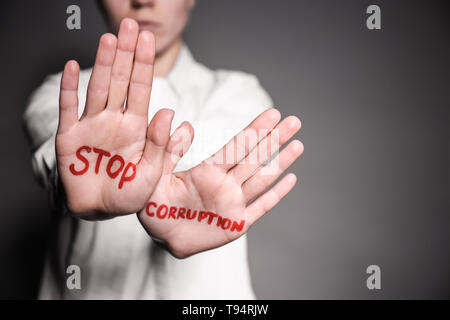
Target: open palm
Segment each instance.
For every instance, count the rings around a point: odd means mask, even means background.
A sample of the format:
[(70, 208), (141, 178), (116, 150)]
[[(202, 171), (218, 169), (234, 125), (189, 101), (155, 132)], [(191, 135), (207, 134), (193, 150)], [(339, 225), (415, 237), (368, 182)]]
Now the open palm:
[[(300, 122), (298, 118), (291, 116), (280, 122), (280, 113), (273, 108), (264, 112), (217, 153), (197, 166), (189, 170), (173, 174), (172, 172), (180, 156), (185, 152), (193, 138), (192, 130), (187, 126), (181, 126), (178, 135), (173, 135), (168, 145), (162, 176), (146, 207), (137, 216), (150, 235), (164, 244), (174, 256), (182, 258), (206, 250), (218, 247), (236, 239), (246, 232), (252, 224), (277, 204), (295, 185), (296, 177), (292, 174), (286, 175), (271, 188), (269, 188), (284, 171), (299, 157), (303, 150), (303, 145), (296, 139), (274, 157), (274, 153), (290, 139), (300, 128)], [(269, 159), (270, 163), (263, 166)], [(271, 146), (266, 148), (261, 146)]]
[(69, 209), (84, 219), (101, 219), (136, 212), (143, 208), (161, 175), (165, 150), (170, 137), (170, 128), (173, 116), (173, 111), (165, 109), (160, 110), (148, 125), (148, 108), (152, 84), (155, 49), (154, 37), (150, 32), (144, 31), (140, 33), (136, 22), (131, 19), (123, 19), (117, 39), (113, 34), (105, 34), (100, 39), (95, 63), (89, 83), (85, 108), (80, 120), (77, 115), (78, 102), (77, 91), (79, 72), (79, 65), (74, 61), (70, 61), (66, 64), (61, 81), (60, 100), (60, 117), (56, 140), (56, 148), (58, 171), (63, 184)]

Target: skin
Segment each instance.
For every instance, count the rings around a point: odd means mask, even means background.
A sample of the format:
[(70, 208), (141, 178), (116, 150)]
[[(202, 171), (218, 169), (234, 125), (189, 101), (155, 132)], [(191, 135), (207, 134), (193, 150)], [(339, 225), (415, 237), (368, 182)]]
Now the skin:
[[(139, 211), (145, 205), (161, 174), (164, 149), (168, 142), (173, 112), (167, 109), (161, 110), (155, 115), (147, 129), (147, 116), (153, 76), (166, 76), (175, 62), (182, 44), (181, 34), (187, 22), (190, 11), (196, 0), (101, 0), (102, 4), (112, 31), (118, 35), (104, 34), (100, 39), (95, 64), (88, 88), (85, 112), (78, 122), (74, 112), (78, 104), (76, 92), (78, 81), (79, 66), (76, 61), (69, 61), (66, 65), (62, 78), (60, 99), (61, 117), (56, 143), (58, 169), (64, 186), (69, 210), (83, 219), (98, 220)], [(126, 183), (123, 190), (117, 190), (117, 182), (109, 178), (103, 169), (97, 175), (91, 169), (84, 175), (75, 177), (66, 169), (74, 162), (75, 150), (84, 145), (100, 148), (109, 151), (112, 155), (117, 154), (137, 165), (137, 177), (130, 183)], [(124, 113), (119, 108), (125, 101), (126, 96), (128, 102)], [(91, 155), (91, 168), (95, 158)], [(186, 123), (181, 126), (191, 126)]]
[(102, 0), (102, 4), (108, 18), (108, 22), (112, 31), (116, 33), (119, 29), (120, 21), (127, 17), (136, 20), (139, 25), (140, 31), (146, 30), (150, 31), (154, 34), (156, 41), (155, 77), (166, 76), (171, 69), (177, 57), (182, 44), (182, 33), (187, 23), (190, 12), (195, 4), (195, 0)]
[[(118, 35), (104, 34), (100, 39), (95, 63), (87, 91), (86, 105), (82, 117), (77, 118), (78, 100), (77, 94), (79, 67), (75, 60), (66, 63), (61, 81), (60, 100), (60, 117), (56, 140), (57, 167), (65, 190), (68, 208), (78, 217), (91, 220), (105, 219), (137, 212), (140, 222), (151, 237), (159, 240), (176, 258), (184, 258), (196, 253), (221, 246), (240, 237), (260, 218), (278, 203), (295, 186), (296, 176), (290, 173), (272, 185), (303, 152), (303, 145), (298, 139), (291, 142), (266, 167), (261, 166), (271, 155), (286, 144), (301, 127), (298, 117), (290, 116), (281, 121), (281, 114), (275, 109), (269, 109), (257, 117), (241, 134), (265, 130), (265, 134), (248, 144), (237, 139), (238, 135), (215, 155), (189, 170), (173, 174), (176, 164), (190, 146), (194, 136), (193, 127), (185, 121), (170, 135), (173, 112), (165, 108), (158, 111), (148, 126), (148, 108), (153, 77), (157, 74), (157, 63), (162, 74), (167, 74), (175, 61), (181, 41), (181, 34), (194, 1), (175, 0), (153, 1), (105, 0), (103, 4), (108, 15), (111, 26), (118, 29)], [(75, 154), (78, 148), (84, 145), (100, 148), (123, 157), (126, 163), (135, 162), (137, 170), (135, 179), (124, 184), (122, 190), (117, 187), (118, 181), (109, 177), (105, 170), (107, 160), (103, 160), (98, 173), (93, 172), (97, 154), (83, 154), (90, 160), (90, 168), (84, 175), (73, 175), (69, 169), (71, 164), (81, 166)], [(226, 218), (237, 221), (246, 220), (242, 232), (232, 232), (210, 225), (191, 220), (162, 220), (147, 216), (145, 206), (152, 201), (161, 204), (215, 212)], [(276, 131), (279, 137), (271, 151), (256, 162), (249, 161), (263, 142), (271, 139)], [(152, 19), (161, 23), (151, 32), (130, 17), (147, 21)], [(236, 156), (225, 164), (215, 161), (226, 150), (232, 150)]]
[[(164, 164), (163, 174), (156, 187), (155, 191), (149, 199), (155, 203), (194, 209), (200, 211), (211, 211), (231, 220), (240, 221), (244, 218), (246, 222), (244, 228), (241, 232), (233, 232), (219, 228), (215, 225), (210, 225), (193, 220), (179, 219), (166, 219), (162, 220), (148, 215), (144, 208), (137, 216), (144, 227), (151, 236), (160, 240), (176, 258), (185, 258), (196, 253), (221, 246), (240, 237), (260, 218), (277, 204), (294, 186), (296, 182), (295, 174), (289, 174), (284, 177), (271, 188), (269, 188), (275, 181), (303, 152), (303, 144), (297, 140), (290, 142), (264, 169), (260, 166), (267, 160), (299, 130), (301, 125), (299, 119), (293, 116), (288, 117), (280, 122), (280, 113), (275, 109), (269, 109), (257, 117), (241, 134), (245, 134), (249, 131), (258, 132), (263, 129), (268, 130), (269, 134), (261, 137), (260, 143), (265, 139), (271, 140), (272, 129), (279, 130), (279, 141), (272, 149), (270, 154), (260, 157), (254, 156), (260, 151), (255, 144), (250, 143), (244, 148), (246, 152), (238, 152), (243, 146), (236, 143), (233, 139), (217, 153), (190, 170), (172, 173), (178, 159), (173, 152), (175, 134), (171, 139), (168, 148), (172, 155), (167, 155)], [(235, 161), (222, 163), (215, 160), (221, 157), (226, 150), (235, 150), (231, 153), (237, 155)], [(190, 132), (184, 132), (180, 130), (179, 134), (185, 134), (184, 142), (188, 141), (192, 136)], [(248, 159), (258, 159), (254, 163)]]
[[(77, 116), (78, 100), (77, 93), (79, 66), (75, 61), (70, 61), (66, 64), (61, 81), (60, 100), (60, 117), (56, 140), (56, 150), (58, 170), (64, 186), (69, 210), (84, 219), (103, 219), (138, 211), (144, 206), (161, 175), (162, 169), (162, 160), (169, 137), (173, 111), (166, 109), (159, 110), (148, 126), (148, 107), (153, 76), (154, 52), (154, 37), (150, 32), (144, 31), (139, 34), (138, 24), (133, 19), (123, 19), (117, 39), (113, 34), (104, 34), (100, 39), (95, 63), (88, 87), (86, 105), (83, 114), (79, 121)], [(105, 172), (106, 160), (97, 175), (92, 169), (82, 176), (74, 176), (69, 169), (72, 163), (77, 163), (75, 152), (82, 145), (100, 148), (123, 157), (126, 162), (132, 161), (137, 167), (136, 178), (119, 189), (116, 180), (111, 179)], [(126, 97), (127, 101), (125, 110), (121, 109)], [(95, 160), (92, 154), (91, 167)]]

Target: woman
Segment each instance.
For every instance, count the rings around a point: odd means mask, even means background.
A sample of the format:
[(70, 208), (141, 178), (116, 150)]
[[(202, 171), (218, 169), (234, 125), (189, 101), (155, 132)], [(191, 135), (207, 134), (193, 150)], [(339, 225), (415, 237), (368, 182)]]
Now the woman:
[[(271, 107), (271, 100), (254, 76), (234, 71), (212, 71), (194, 60), (181, 37), (195, 0), (103, 0), (100, 4), (114, 34), (105, 34), (100, 39), (95, 63), (92, 69), (80, 71), (76, 61), (68, 61), (62, 74), (50, 75), (33, 95), (24, 117), (32, 140), (34, 171), (49, 191), (55, 206), (55, 231), (45, 268), (40, 294), (43, 299), (254, 299), (248, 270), (245, 234), (251, 225), (280, 201), (294, 186), (296, 179), (293, 174), (286, 175), (271, 188), (272, 183), (302, 154), (303, 146), (298, 140), (292, 141), (261, 170), (263, 164), (301, 128), (299, 119), (292, 116), (280, 121), (280, 113)], [(81, 272), (81, 286), (67, 286), (67, 267), (77, 265)], [(177, 129), (170, 135), (172, 122)]]

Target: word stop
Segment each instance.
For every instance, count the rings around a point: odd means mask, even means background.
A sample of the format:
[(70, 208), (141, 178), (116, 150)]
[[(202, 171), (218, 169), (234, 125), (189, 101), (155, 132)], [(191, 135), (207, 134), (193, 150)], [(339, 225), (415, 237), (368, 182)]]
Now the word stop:
[(122, 174), (118, 186), (120, 190), (125, 182), (131, 181), (135, 178), (136, 174), (136, 165), (130, 161), (125, 167), (125, 160), (121, 156), (116, 154), (112, 158), (110, 152), (98, 148), (86, 146), (81, 146), (76, 152), (76, 157), (84, 164), (84, 168), (77, 170), (74, 163), (71, 164), (69, 168), (71, 173), (76, 176), (85, 174), (89, 168), (89, 163), (88, 159), (81, 154), (82, 151), (89, 153), (93, 152), (98, 154), (95, 166), (95, 173), (98, 174), (103, 157), (111, 157), (108, 161), (106, 168), (106, 172), (108, 176), (112, 179), (117, 178), (122, 171)]

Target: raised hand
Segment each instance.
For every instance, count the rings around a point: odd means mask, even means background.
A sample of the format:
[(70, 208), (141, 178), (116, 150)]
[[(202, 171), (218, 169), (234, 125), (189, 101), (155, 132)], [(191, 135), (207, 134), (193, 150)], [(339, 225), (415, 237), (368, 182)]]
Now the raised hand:
[(82, 117), (78, 119), (78, 98), (77, 94), (79, 67), (75, 61), (69, 61), (65, 66), (61, 81), (59, 126), (56, 137), (56, 150), (58, 171), (64, 187), (68, 209), (84, 219), (102, 219), (139, 211), (145, 206), (162, 172), (165, 150), (170, 137), (170, 130), (173, 114), (171, 110), (163, 109), (158, 111), (148, 126), (148, 108), (152, 84), (155, 52), (155, 41), (153, 35), (147, 31), (139, 32), (138, 24), (134, 20), (126, 18), (122, 21), (117, 39), (113, 34), (104, 34), (100, 39), (94, 67), (88, 86), (86, 103)]
[(295, 139), (274, 157), (276, 152), (300, 129), (301, 124), (298, 118), (291, 116), (280, 122), (280, 113), (273, 108), (262, 113), (245, 129), (213, 156), (190, 170), (173, 174), (172, 172), (178, 160), (188, 148), (193, 138), (192, 128), (186, 124), (180, 126), (170, 139), (165, 157), (163, 173), (147, 205), (138, 215), (139, 220), (151, 237), (162, 242), (175, 257), (182, 258), (206, 250), (218, 247), (236, 239), (245, 233), (251, 225), (271, 209), (292, 189), (296, 182), (296, 177), (293, 173), (285, 176), (273, 186), (271, 186), (277, 179), (303, 152), (303, 144)]

